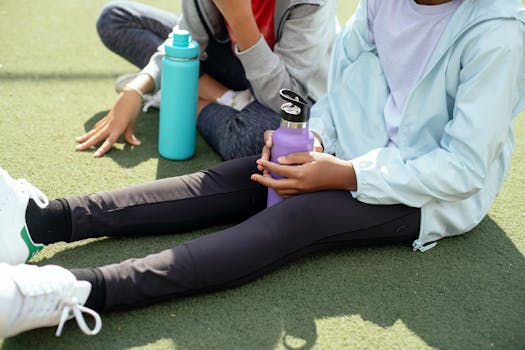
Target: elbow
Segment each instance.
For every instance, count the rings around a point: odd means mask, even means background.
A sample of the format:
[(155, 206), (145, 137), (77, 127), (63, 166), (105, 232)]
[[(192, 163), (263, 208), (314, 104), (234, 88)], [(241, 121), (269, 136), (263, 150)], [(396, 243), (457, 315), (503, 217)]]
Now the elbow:
[(474, 195), (483, 189), (485, 186), (487, 175), (486, 170), (480, 168), (476, 168), (462, 164), (459, 169), (451, 180), (450, 184), (452, 186), (458, 200), (466, 199)]

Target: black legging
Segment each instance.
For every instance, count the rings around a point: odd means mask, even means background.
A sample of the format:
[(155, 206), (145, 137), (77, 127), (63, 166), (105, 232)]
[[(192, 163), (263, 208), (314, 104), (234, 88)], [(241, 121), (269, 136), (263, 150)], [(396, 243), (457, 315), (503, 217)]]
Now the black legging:
[(105, 302), (99, 309), (125, 308), (168, 298), (232, 287), (247, 282), (296, 258), (322, 249), (356, 244), (407, 243), (417, 238), (420, 224), (420, 210), (402, 205), (368, 205), (355, 200), (348, 191), (324, 191), (293, 196), (266, 210), (266, 188), (250, 180), (250, 175), (256, 171), (256, 156), (224, 162), (207, 171), (166, 179), (114, 191), (65, 199), (70, 208), (72, 231), (69, 241), (101, 236), (171, 233), (189, 230), (217, 223), (225, 219), (246, 219), (239, 224), (140, 259), (130, 259), (120, 263), (101, 267), (95, 270), (75, 270), (75, 276), (100, 276), (98, 281), (93, 277), (94, 295), (103, 295)]

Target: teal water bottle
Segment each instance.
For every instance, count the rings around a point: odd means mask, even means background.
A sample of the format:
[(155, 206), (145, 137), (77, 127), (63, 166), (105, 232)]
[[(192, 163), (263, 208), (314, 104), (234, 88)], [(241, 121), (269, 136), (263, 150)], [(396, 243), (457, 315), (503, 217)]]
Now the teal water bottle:
[(182, 160), (190, 158), (195, 154), (196, 125), (196, 116), (198, 93), (199, 67), (199, 46), (197, 42), (193, 41), (191, 35), (186, 30), (175, 30), (173, 34), (173, 41), (165, 43), (165, 56), (162, 61), (160, 117), (159, 128), (159, 141), (158, 145), (160, 156), (172, 160)]

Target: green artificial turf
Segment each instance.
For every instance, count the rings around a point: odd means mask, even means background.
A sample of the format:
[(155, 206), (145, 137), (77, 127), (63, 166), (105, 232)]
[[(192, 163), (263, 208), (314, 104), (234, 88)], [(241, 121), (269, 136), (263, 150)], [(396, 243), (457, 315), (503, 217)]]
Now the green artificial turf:
[[(493, 209), (478, 227), (464, 236), (444, 240), (428, 253), (414, 253), (408, 246), (391, 246), (341, 249), (304, 258), (243, 287), (212, 294), (185, 298), (130, 311), (103, 314), (103, 331), (95, 337), (84, 336), (74, 322), (68, 322), (61, 338), (55, 338), (53, 329), (39, 329), (0, 342), (0, 349), (297, 349), (525, 349), (525, 201), (522, 190), (525, 179), (525, 121), (522, 114), (516, 122), (516, 149), (508, 178)], [(105, 1), (1, 0), (0, 5), (0, 165), (17, 178), (26, 178), (52, 197), (107, 190), (197, 170), (215, 164), (219, 159), (202, 139), (198, 140), (196, 157), (188, 161), (174, 162), (159, 158), (156, 148), (158, 111), (142, 113), (135, 131), (144, 144), (137, 148), (120, 143), (104, 158), (94, 159), (91, 152), (74, 152), (74, 137), (83, 133), (107, 112), (115, 98), (114, 78), (135, 68), (108, 51), (98, 39), (94, 20)], [(72, 244), (59, 243), (49, 246), (31, 261), (38, 264), (58, 264), (71, 268), (108, 264), (158, 251), (218, 229), (214, 228), (176, 235), (87, 240)], [(354, 9), (356, 1), (339, 1), (340, 17), (343, 23)], [(180, 1), (147, 1), (168, 10), (179, 11)]]

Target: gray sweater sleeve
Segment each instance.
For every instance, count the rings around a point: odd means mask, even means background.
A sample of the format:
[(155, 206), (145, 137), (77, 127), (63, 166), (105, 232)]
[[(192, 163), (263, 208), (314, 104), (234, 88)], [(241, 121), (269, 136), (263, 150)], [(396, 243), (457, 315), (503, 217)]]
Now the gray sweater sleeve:
[[(258, 101), (275, 111), (279, 111), (282, 101), (279, 96), (278, 91), (283, 88), (292, 89), (307, 97), (309, 92), (307, 87), (310, 79), (323, 65), (327, 65), (326, 58), (331, 48), (333, 36), (335, 29), (335, 6), (331, 6), (330, 1), (323, 5), (301, 5), (292, 9), (282, 27), (280, 40), (276, 43), (273, 52), (262, 36), (254, 46), (242, 52), (235, 50), (246, 72), (246, 76), (252, 86), (253, 92)], [(205, 59), (205, 51), (208, 41), (208, 36), (199, 18), (195, 7), (192, 1), (183, 1), (183, 17), (177, 28), (189, 30), (195, 40), (199, 43), (201, 50), (201, 59)], [(155, 91), (160, 89), (161, 65), (165, 45), (161, 45), (148, 64), (141, 72), (149, 75), (155, 80)], [(217, 28), (224, 28), (223, 20), (220, 12), (213, 6), (202, 9), (209, 26), (218, 32)]]
[(157, 51), (151, 58), (147, 65), (143, 68), (139, 74), (146, 74), (150, 76), (154, 81), (155, 85), (153, 93), (157, 92), (160, 88), (161, 76), (161, 69), (162, 59), (164, 55), (164, 43), (158, 47)]
[[(302, 5), (293, 9), (283, 26), (281, 38), (275, 46), (273, 52), (262, 37), (255, 45), (244, 51), (240, 52), (236, 48), (236, 53), (245, 68), (247, 78), (250, 82), (255, 96), (259, 102), (274, 110), (279, 112), (282, 101), (277, 92), (283, 88), (291, 89), (305, 96), (309, 93), (307, 89), (309, 79), (325, 64), (326, 53), (331, 49), (333, 34), (335, 30), (335, 10), (333, 6), (326, 4), (321, 6), (313, 5)], [(327, 39), (323, 36), (328, 33)]]

